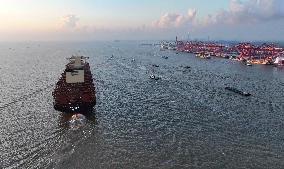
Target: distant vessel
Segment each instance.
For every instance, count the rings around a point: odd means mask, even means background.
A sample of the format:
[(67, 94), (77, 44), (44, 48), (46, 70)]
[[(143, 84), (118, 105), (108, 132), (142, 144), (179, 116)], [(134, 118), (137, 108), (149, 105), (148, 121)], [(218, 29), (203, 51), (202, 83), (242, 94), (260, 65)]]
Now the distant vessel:
[(175, 44), (173, 43), (171, 43), (167, 41), (163, 41), (162, 43), (161, 41), (160, 48), (162, 50), (166, 50), (164, 49), (172, 50), (176, 50), (177, 49)]
[(243, 58), (242, 63), (248, 66), (252, 66), (252, 65), (248, 60), (244, 59)]
[(70, 58), (68, 58), (70, 62), (66, 66), (66, 68), (63, 73), (56, 85), (55, 89), (53, 93), (54, 101), (54, 108), (59, 111), (66, 112), (80, 112), (84, 113), (90, 110), (94, 107), (96, 103), (95, 88), (93, 81), (92, 75), (90, 70), (89, 63), (86, 62), (87, 57), (79, 56), (73, 56)]
[(168, 56), (162, 56), (163, 59), (168, 59)]
[(250, 93), (241, 91), (233, 87), (225, 87), (225, 89), (233, 92), (244, 96), (251, 96), (251, 94)]
[(278, 56), (275, 60), (274, 65), (278, 67), (284, 67), (284, 57)]
[(196, 56), (201, 58), (204, 59), (211, 59), (211, 57), (209, 53), (201, 52), (197, 52)]
[(150, 79), (159, 80), (160, 78), (159, 77), (154, 75), (155, 74), (151, 74), (150, 77)]

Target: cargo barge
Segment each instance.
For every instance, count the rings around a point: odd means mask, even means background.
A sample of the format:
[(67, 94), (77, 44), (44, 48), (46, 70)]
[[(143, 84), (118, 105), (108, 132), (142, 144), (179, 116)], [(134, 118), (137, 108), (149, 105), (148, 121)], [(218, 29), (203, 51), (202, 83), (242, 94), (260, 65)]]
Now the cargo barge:
[(68, 58), (69, 62), (66, 67), (59, 80), (56, 85), (55, 89), (53, 93), (54, 103), (54, 109), (62, 112), (71, 113), (77, 112), (80, 113), (86, 113), (93, 109), (96, 103), (96, 96), (95, 87), (92, 75), (89, 64), (87, 61), (88, 57), (80, 56), (73, 56), (70, 58)]

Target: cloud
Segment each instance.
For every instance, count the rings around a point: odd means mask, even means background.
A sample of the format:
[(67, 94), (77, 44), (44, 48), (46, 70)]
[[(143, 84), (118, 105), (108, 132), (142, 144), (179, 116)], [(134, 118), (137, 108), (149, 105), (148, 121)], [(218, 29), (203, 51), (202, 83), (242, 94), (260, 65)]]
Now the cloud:
[(282, 32), (284, 28), (284, 0), (230, 0), (228, 8), (220, 10), (202, 17), (197, 16), (198, 11), (190, 8), (186, 14), (180, 14), (176, 13), (172, 14), (166, 14), (160, 17), (160, 19), (154, 22), (153, 28), (165, 32), (169, 36), (174, 36), (182, 33), (183, 35), (189, 33), (193, 36), (203, 38), (209, 36), (216, 39), (250, 39), (248, 38), (259, 39), (263, 38), (268, 39), (283, 39)]
[(61, 25), (60, 23), (61, 27), (66, 28), (72, 29), (77, 27), (77, 23), (79, 20), (79, 19), (76, 15), (71, 14), (67, 15), (66, 15), (62, 17), (61, 18)]
[(280, 0), (231, 0), (230, 2), (229, 9), (227, 10), (223, 10), (219, 11), (211, 16), (211, 20), (204, 23), (229, 24), (250, 24), (273, 21), (275, 20), (284, 19), (284, 1)]
[(161, 17), (158, 21), (154, 22), (154, 26), (161, 27), (159, 28), (164, 28), (175, 25), (179, 22), (181, 21), (183, 16), (182, 16), (178, 14), (172, 14), (166, 13), (168, 14), (165, 14), (162, 16)]
[(163, 14), (165, 15), (161, 16), (159, 20), (153, 23), (154, 28), (155, 27), (162, 28), (168, 28), (184, 26), (186, 24), (190, 23), (195, 19), (197, 11), (193, 9), (189, 9), (187, 15), (184, 15), (172, 13)]
[(161, 28), (171, 27), (194, 26), (198, 27), (202, 26), (206, 26), (214, 24), (252, 24), (256, 23), (267, 22), (277, 20), (284, 19), (284, 0), (230, 0), (229, 8), (226, 10), (220, 10), (215, 13), (205, 16), (201, 19), (198, 20), (196, 17), (197, 11), (189, 8), (187, 15), (177, 14), (176, 13), (163, 15), (158, 21), (154, 22), (154, 26)]

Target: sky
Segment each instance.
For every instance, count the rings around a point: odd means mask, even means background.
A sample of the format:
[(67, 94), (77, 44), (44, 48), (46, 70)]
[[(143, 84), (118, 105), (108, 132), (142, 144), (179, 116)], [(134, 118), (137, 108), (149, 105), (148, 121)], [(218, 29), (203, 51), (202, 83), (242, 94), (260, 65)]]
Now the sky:
[(126, 40), (152, 40), (173, 39), (177, 36), (181, 39), (199, 39), (226, 40), (259, 40), (280, 41), (284, 40), (284, 0), (0, 0), (0, 41), (25, 41), (29, 40), (40, 41), (46, 41), (55, 40), (66, 41), (113, 40), (117, 39)]

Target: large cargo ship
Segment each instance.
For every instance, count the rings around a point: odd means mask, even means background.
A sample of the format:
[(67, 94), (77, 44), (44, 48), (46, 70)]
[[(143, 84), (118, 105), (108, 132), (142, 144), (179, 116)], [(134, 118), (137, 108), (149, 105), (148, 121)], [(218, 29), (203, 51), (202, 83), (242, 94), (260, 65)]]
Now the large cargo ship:
[(87, 57), (79, 56), (73, 56), (69, 58), (69, 63), (67, 64), (65, 69), (56, 85), (55, 89), (53, 93), (54, 101), (54, 108), (59, 111), (69, 113), (75, 112), (86, 113), (90, 111), (94, 107), (96, 103), (95, 88), (93, 81), (92, 72), (91, 74), (89, 63), (86, 61)]

